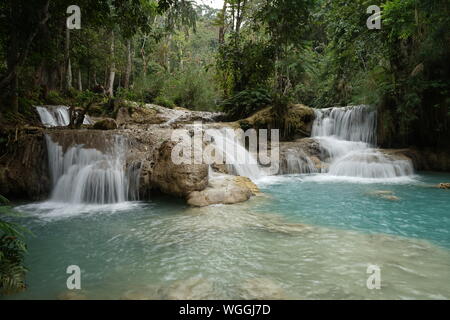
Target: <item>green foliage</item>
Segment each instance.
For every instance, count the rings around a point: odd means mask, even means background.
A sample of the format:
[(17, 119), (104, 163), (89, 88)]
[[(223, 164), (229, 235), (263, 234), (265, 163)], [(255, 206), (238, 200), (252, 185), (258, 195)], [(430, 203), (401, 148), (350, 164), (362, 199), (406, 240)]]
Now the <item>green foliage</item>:
[[(26, 289), (25, 281), (25, 277), (27, 270), (23, 264), (24, 255), (27, 251), (23, 237), (24, 229), (14, 224), (4, 221), (0, 218), (0, 294), (10, 294)], [(0, 201), (4, 204), (10, 203), (8, 200), (0, 195)], [(6, 207), (0, 205), (2, 209)], [(3, 209), (0, 213), (3, 214)]]
[(266, 41), (256, 41), (252, 39), (243, 39), (237, 35), (232, 35), (227, 43), (224, 44), (219, 48), (217, 60), (218, 79), (225, 97), (229, 97), (241, 91), (248, 89), (267, 85), (268, 81), (274, 70), (275, 48)]
[(153, 102), (154, 102), (154, 104), (162, 106), (167, 108), (171, 108), (171, 109), (175, 107), (175, 103), (171, 100), (167, 98), (162, 96), (158, 96)]
[(232, 97), (223, 101), (222, 106), (223, 111), (227, 114), (228, 118), (232, 120), (236, 120), (245, 118), (258, 111), (266, 107), (271, 104), (272, 100), (270, 95), (267, 90), (262, 88), (252, 89), (244, 90), (236, 94)]
[(64, 98), (63, 98), (59, 92), (54, 90), (50, 90), (47, 95), (46, 104), (53, 105), (63, 105), (65, 102)]
[(202, 68), (191, 65), (177, 73), (173, 74), (165, 83), (161, 91), (161, 97), (163, 97), (170, 101), (173, 101), (175, 105), (189, 109), (196, 110), (214, 110), (216, 107), (215, 102), (218, 98), (217, 91), (211, 74)]

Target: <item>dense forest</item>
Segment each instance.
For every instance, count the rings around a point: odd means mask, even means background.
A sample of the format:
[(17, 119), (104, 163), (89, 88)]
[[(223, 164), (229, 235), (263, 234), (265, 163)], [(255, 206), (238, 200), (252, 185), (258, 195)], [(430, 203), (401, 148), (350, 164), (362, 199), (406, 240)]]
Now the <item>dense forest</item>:
[[(222, 111), (226, 116), (226, 121), (239, 121), (242, 128), (254, 125), (244, 120), (259, 111), (269, 107), (270, 119), (257, 128), (280, 128), (284, 140), (292, 139), (297, 124), (291, 116), (290, 105), (301, 104), (317, 109), (337, 106), (369, 105), (378, 111), (378, 145), (388, 148), (416, 147), (442, 151), (450, 149), (450, 5), (449, 0), (225, 0), (221, 10), (190, 0), (80, 0), (75, 3), (80, 9), (80, 28), (68, 28), (68, 23), (76, 21), (77, 10), (69, 0), (5, 0), (0, 5), (0, 158), (10, 146), (18, 129), (40, 125), (35, 105), (67, 105), (82, 111), (71, 118), (70, 127), (80, 128), (85, 114), (111, 116), (117, 109), (110, 106), (125, 101), (202, 111)], [(4, 256), (0, 254), (0, 268), (21, 275), (25, 272), (20, 263), (26, 248), (20, 240), (21, 230), (0, 221)], [(367, 22), (372, 13), (366, 10), (372, 5), (381, 7), (380, 28), (368, 28)], [(21, 278), (12, 276), (0, 288), (16, 288), (23, 285)], [(9, 201), (0, 196), (0, 203)]]
[[(225, 110), (232, 120), (243, 118), (268, 105), (273, 105), (281, 128), (287, 127), (286, 110), (289, 103), (293, 102), (319, 108), (353, 104), (371, 104), (380, 110), (380, 143), (388, 147), (413, 145), (435, 147), (448, 144), (449, 124), (449, 3), (444, 0), (371, 1), (283, 0), (235, 0), (225, 1), (223, 9), (217, 10), (189, 1), (139, 1), (135, 0), (87, 1), (77, 3), (81, 9), (81, 29), (66, 29), (68, 1), (6, 1), (1, 6), (1, 96), (2, 124), (28, 120), (33, 104), (62, 104), (68, 99), (83, 106), (96, 95), (199, 110)], [(382, 8), (381, 29), (369, 29), (366, 24), (368, 17), (367, 8), (374, 3)]]

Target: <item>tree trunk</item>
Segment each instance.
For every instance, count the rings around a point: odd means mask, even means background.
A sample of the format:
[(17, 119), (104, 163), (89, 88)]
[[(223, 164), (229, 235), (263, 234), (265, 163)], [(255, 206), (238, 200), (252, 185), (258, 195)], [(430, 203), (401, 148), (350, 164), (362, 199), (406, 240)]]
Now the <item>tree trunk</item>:
[(111, 59), (111, 63), (109, 77), (107, 93), (110, 97), (113, 97), (114, 93), (114, 89), (115, 71), (114, 52), (114, 32), (112, 32), (111, 35), (111, 45), (110, 49)]
[(78, 68), (78, 90), (80, 91), (84, 90), (82, 88), (82, 77), (81, 70), (82, 69)]
[(65, 52), (65, 68), (66, 66), (65, 75), (65, 90), (67, 91), (71, 89), (72, 87), (72, 72), (70, 56), (70, 31), (67, 27), (66, 29), (66, 33)]
[(125, 75), (124, 84), (124, 88), (127, 89), (129, 88), (131, 72), (132, 70), (132, 55), (131, 44), (131, 40), (128, 39), (127, 42), (127, 65)]
[(222, 18), (221, 23), (219, 30), (219, 44), (223, 44), (224, 43), (225, 35), (226, 14), (227, 2), (227, 0), (225, 0), (223, 6), (221, 17)]

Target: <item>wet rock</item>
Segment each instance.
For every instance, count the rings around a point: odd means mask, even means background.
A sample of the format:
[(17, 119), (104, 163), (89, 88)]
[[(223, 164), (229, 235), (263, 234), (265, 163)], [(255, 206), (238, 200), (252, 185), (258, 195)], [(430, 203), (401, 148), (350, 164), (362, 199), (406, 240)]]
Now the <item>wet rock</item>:
[(330, 155), (323, 149), (321, 147), (318, 141), (309, 138), (305, 138), (289, 142), (280, 142), (280, 169), (279, 174), (295, 174), (314, 173), (326, 171), (330, 165), (326, 162)]
[(440, 183), (438, 187), (441, 189), (443, 189), (450, 190), (450, 183)]
[(197, 207), (202, 207), (217, 204), (235, 204), (249, 200), (251, 197), (259, 193), (259, 190), (255, 184), (249, 179), (245, 177), (225, 176), (218, 176), (210, 179), (208, 187), (202, 191), (192, 192), (188, 195), (188, 204)]
[(383, 149), (382, 151), (387, 154), (393, 155), (404, 158), (406, 157), (412, 161), (415, 169), (419, 171), (443, 171), (447, 172), (450, 171), (450, 152), (447, 150), (442, 150), (438, 151), (426, 148), (422, 149), (410, 148), (408, 149)]
[(113, 119), (108, 118), (99, 121), (94, 124), (93, 129), (102, 130), (114, 130), (118, 128), (116, 121)]

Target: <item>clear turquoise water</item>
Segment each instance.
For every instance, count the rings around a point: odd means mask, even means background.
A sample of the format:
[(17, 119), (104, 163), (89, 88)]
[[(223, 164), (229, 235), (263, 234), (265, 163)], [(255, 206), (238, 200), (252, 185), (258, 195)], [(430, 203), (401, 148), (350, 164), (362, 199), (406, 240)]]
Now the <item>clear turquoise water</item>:
[[(410, 181), (386, 184), (372, 184), (325, 180), (312, 176), (273, 177), (259, 183), (265, 194), (240, 205), (190, 208), (180, 201), (164, 197), (143, 203), (128, 203), (110, 206), (82, 206), (74, 207), (49, 203), (20, 206), (15, 209), (20, 214), (12, 220), (23, 224), (35, 234), (28, 239), (29, 251), (26, 262), (30, 271), (27, 278), (28, 288), (25, 292), (8, 297), (8, 299), (51, 299), (66, 298), (70, 295), (91, 299), (215, 299), (268, 299), (272, 298), (295, 299), (450, 299), (450, 192), (431, 187), (439, 182), (450, 181), (450, 175), (436, 174), (423, 174)], [(79, 265), (82, 271), (82, 291), (68, 294), (66, 268), (70, 265)], [(379, 291), (366, 288), (367, 267), (370, 263), (381, 267), (382, 287)], [(383, 198), (387, 190), (396, 200)]]
[[(443, 190), (437, 190), (434, 186), (444, 181), (450, 181), (450, 175), (445, 175), (438, 173), (429, 173), (414, 178), (412, 182), (406, 181), (391, 184), (353, 183), (326, 180), (310, 181), (309, 176), (293, 176), (289, 179), (281, 179), (280, 182), (270, 183), (267, 187), (263, 187), (263, 191), (273, 195), (273, 200), (270, 204), (270, 209), (281, 213), (291, 220), (308, 224), (325, 226), (374, 233), (383, 233), (408, 237), (426, 239), (445, 247), (450, 248), (450, 192)], [(382, 195), (398, 197), (398, 200), (390, 200)]]

